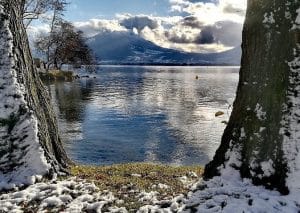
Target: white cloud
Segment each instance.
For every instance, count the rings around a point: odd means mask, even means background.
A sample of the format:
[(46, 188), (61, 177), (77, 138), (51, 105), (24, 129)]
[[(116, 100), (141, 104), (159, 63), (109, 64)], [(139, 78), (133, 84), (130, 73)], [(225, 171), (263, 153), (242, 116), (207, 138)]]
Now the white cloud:
[(45, 24), (40, 24), (42, 25), (32, 26), (30, 25), (27, 29), (28, 33), (32, 35), (36, 35), (42, 33), (46, 33), (50, 31), (49, 25)]
[(226, 20), (226, 21), (230, 20), (230, 21), (242, 23), (244, 20), (244, 16), (246, 8), (246, 0), (220, 0), (215, 3), (209, 2), (208, 3), (202, 2), (193, 2), (186, 0), (170, 0), (171, 7), (171, 11), (184, 12), (192, 15), (198, 17), (198, 19), (207, 24), (214, 24), (215, 22), (222, 21)]
[(37, 36), (41, 34), (45, 34), (49, 32), (50, 30), (49, 25), (45, 24), (40, 24), (38, 25), (32, 25), (28, 26), (28, 28), (26, 29), (28, 36), (29, 41), (32, 45)]
[[(201, 29), (186, 27), (179, 25), (175, 25), (170, 29), (166, 29), (162, 26), (155, 29), (151, 29), (147, 27), (140, 32), (140, 36), (160, 46), (167, 48), (177, 49), (188, 52), (200, 52), (204, 53), (211, 52), (218, 52), (227, 50), (235, 46), (226, 46), (220, 42), (204, 43), (197, 42), (197, 39), (201, 32)], [(237, 41), (237, 45), (239, 45), (239, 41)]]
[[(215, 0), (212, 2), (203, 2), (199, 0), (169, 0), (172, 16), (166, 17), (152, 16), (142, 14), (138, 15), (126, 14), (116, 14), (115, 18), (111, 20), (103, 19), (93, 19), (83, 22), (74, 22), (76, 28), (84, 32), (86, 36), (91, 37), (99, 33), (108, 32), (132, 32), (160, 46), (167, 48), (172, 48), (190, 52), (220, 52), (240, 45), (241, 41), (242, 27), (246, 6), (246, 0)], [(35, 27), (29, 29), (30, 34), (36, 34), (47, 31), (45, 26)]]
[(96, 19), (91, 19), (91, 20), (84, 22), (75, 22), (74, 25), (76, 28), (84, 32), (86, 36), (91, 37), (99, 33), (106, 32), (124, 31), (128, 31), (127, 30), (123, 25), (122, 27), (119, 21), (120, 20), (114, 20)]
[(160, 26), (154, 29), (146, 28), (139, 34), (144, 38), (166, 48), (174, 48), (190, 52), (216, 52), (227, 50), (234, 47), (239, 46), (241, 42), (242, 26), (246, 9), (246, 0), (220, 0), (208, 2), (185, 0), (169, 0), (171, 7), (171, 11), (186, 15), (180, 16), (167, 27), (167, 22), (162, 22)]

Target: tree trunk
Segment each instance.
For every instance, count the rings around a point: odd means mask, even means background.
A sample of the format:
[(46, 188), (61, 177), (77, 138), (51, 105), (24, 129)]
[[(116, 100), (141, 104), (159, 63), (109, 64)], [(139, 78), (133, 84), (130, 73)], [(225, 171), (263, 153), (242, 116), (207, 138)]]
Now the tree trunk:
[(66, 172), (67, 167), (70, 162), (63, 148), (59, 137), (56, 119), (51, 106), (48, 92), (42, 84), (40, 80), (32, 58), (25, 29), (23, 24), (21, 11), (24, 4), (24, 0), (0, 0), (0, 48), (1, 52), (0, 57), (0, 182), (20, 184), (29, 184), (35, 182), (36, 177)]
[(235, 102), (230, 120), (222, 138), (221, 144), (213, 160), (205, 167), (205, 179), (220, 175), (222, 169), (229, 166), (239, 170), (242, 178), (251, 178), (254, 184), (261, 184), (270, 189), (276, 189), (286, 195), (291, 190), (300, 186), (294, 180), (300, 172), (300, 96), (300, 51), (299, 47), (300, 37), (300, 17), (296, 12), (300, 6), (300, 1), (266, 0), (248, 0), (248, 7), (243, 31), (242, 58), (239, 83)]

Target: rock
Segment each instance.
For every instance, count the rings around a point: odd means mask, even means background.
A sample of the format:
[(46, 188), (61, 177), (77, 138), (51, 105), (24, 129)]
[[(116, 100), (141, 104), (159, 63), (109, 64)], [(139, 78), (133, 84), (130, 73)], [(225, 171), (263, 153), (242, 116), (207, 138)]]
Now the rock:
[(218, 117), (224, 115), (225, 113), (221, 111), (219, 111), (215, 113), (215, 117)]

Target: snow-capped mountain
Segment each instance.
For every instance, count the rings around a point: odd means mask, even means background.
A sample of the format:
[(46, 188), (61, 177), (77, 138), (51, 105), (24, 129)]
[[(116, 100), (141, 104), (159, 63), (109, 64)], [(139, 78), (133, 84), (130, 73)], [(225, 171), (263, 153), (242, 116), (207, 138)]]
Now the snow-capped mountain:
[(88, 40), (89, 45), (99, 60), (101, 64), (158, 64), (181, 65), (240, 65), (241, 51), (240, 46), (231, 50), (219, 53), (204, 54), (198, 53), (189, 53), (172, 49), (163, 48), (132, 33), (124, 32), (107, 32), (96, 35)]

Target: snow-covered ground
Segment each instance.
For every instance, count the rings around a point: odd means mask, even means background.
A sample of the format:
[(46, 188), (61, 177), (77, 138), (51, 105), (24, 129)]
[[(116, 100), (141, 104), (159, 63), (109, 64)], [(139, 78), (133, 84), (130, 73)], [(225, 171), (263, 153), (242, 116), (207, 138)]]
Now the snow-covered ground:
[[(74, 177), (66, 180), (47, 182), (49, 183), (36, 183), (24, 189), (16, 189), (13, 191), (0, 195), (0, 212), (26, 212), (30, 211), (37, 212), (68, 212), (72, 213), (87, 212), (129, 212), (126, 208), (121, 206), (124, 204), (124, 200), (118, 199), (112, 192), (106, 191), (99, 191), (95, 184), (86, 182), (86, 181), (77, 179)], [(152, 209), (160, 209), (164, 211), (168, 209), (177, 212), (183, 209), (184, 194), (175, 198), (171, 198), (168, 200), (158, 200), (159, 192), (155, 191), (145, 192), (146, 191), (141, 191), (135, 194), (136, 202), (138, 202), (145, 206), (140, 209), (139, 212), (147, 212)], [(163, 188), (167, 189), (169, 187), (164, 184), (159, 184), (157, 185), (153, 185), (153, 191), (157, 188), (161, 189)], [(133, 192), (128, 190), (128, 195)]]
[(173, 199), (167, 207), (163, 208), (162, 205), (148, 205), (141, 208), (138, 212), (183, 212), (187, 213), (194, 212), (204, 213), (209, 212), (240, 213), (244, 212), (263, 213), (276, 213), (274, 212), (296, 213), (300, 212), (300, 192), (296, 194), (294, 193), (283, 197), (279, 192), (268, 190), (261, 186), (254, 186), (249, 179), (240, 179), (238, 172), (232, 171), (231, 175), (226, 177), (216, 177), (208, 181), (199, 180), (190, 190), (187, 197), (178, 197)]
[[(203, 182), (195, 188), (196, 191), (190, 196), (185, 204), (186, 212), (191, 212), (188, 210), (199, 212), (229, 212), (227, 213), (236, 212), (264, 212), (273, 213), (277, 212), (296, 213), (300, 211), (300, 199), (292, 196), (282, 196), (278, 191), (271, 191), (259, 186), (254, 186), (250, 180), (242, 180), (233, 178), (229, 180), (220, 177), (216, 177), (208, 182)], [(201, 189), (207, 187), (205, 190), (196, 190), (197, 188)]]
[[(74, 178), (62, 181), (55, 181), (47, 183), (36, 183), (23, 190), (18, 190), (14, 192), (3, 194), (0, 197), (0, 212), (24, 212), (24, 210), (28, 211), (32, 210), (34, 212), (68, 212), (72, 213), (81, 212), (101, 212), (101, 210), (105, 209), (110, 212), (126, 212), (125, 209), (114, 207), (113, 203), (118, 202), (111, 192), (106, 191), (100, 192), (94, 184), (83, 181), (76, 181)], [(106, 205), (110, 205), (106, 209)]]
[[(229, 176), (216, 177), (208, 181), (204, 181), (201, 179), (190, 187), (190, 192), (185, 196), (181, 194), (168, 199), (160, 200), (158, 198), (159, 193), (155, 189), (167, 189), (169, 185), (163, 184), (153, 185), (153, 191), (148, 192), (142, 191), (136, 194), (134, 202), (139, 202), (143, 205), (137, 212), (141, 213), (156, 212), (197, 212), (201, 213), (210, 212), (226, 212), (230, 213), (235, 212), (271, 212), (269, 213), (278, 212), (295, 213), (300, 212), (300, 193), (283, 196), (276, 191), (268, 190), (260, 186), (254, 186), (249, 179), (241, 180), (237, 171), (232, 170)], [(124, 200), (118, 199), (114, 193), (105, 190), (101, 191), (92, 183), (77, 179), (74, 177), (66, 180), (47, 182), (49, 183), (37, 183), (24, 189), (17, 190), (0, 195), (0, 212), (22, 212), (26, 211), (41, 212), (64, 212), (68, 213), (91, 212), (129, 212), (129, 210), (122, 206)], [(128, 194), (132, 193), (128, 190)]]

